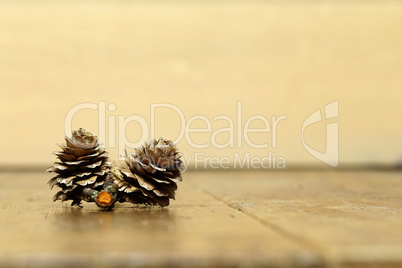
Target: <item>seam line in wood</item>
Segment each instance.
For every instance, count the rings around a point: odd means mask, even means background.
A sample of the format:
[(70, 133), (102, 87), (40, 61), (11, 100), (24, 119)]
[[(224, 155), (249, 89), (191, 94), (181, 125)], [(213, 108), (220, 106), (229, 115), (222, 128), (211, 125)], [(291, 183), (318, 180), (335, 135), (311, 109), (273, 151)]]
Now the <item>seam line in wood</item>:
[(330, 250), (321, 245), (306, 238), (289, 232), (278, 226), (272, 223), (268, 222), (245, 210), (241, 206), (237, 206), (228, 202), (206, 190), (200, 187), (206, 194), (221, 202), (230, 208), (240, 212), (245, 215), (257, 221), (261, 224), (272, 229), (272, 230), (289, 239), (297, 244), (307, 248), (313, 250), (317, 251), (319, 257), (321, 257), (325, 265), (335, 264), (333, 259), (332, 261), (329, 255)]

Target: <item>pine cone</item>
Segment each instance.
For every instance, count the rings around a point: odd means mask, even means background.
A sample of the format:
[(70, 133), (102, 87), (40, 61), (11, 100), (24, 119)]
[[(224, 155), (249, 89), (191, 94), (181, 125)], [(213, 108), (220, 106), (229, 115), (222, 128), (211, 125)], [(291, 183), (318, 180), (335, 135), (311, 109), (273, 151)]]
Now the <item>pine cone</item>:
[(97, 190), (101, 190), (111, 166), (111, 162), (105, 149), (98, 141), (97, 137), (90, 132), (81, 128), (77, 131), (72, 131), (72, 138), (65, 137), (66, 144), (56, 144), (63, 150), (54, 153), (60, 161), (53, 164), (46, 172), (56, 172), (58, 174), (48, 182), (52, 189), (55, 185), (63, 189), (54, 196), (53, 201), (60, 200), (64, 201), (69, 200), (73, 200), (72, 205), (81, 206), (81, 201), (85, 199), (84, 190), (86, 188)]
[(126, 151), (125, 161), (129, 169), (120, 168), (118, 171), (114, 170), (114, 183), (118, 185), (120, 193), (120, 202), (129, 202), (137, 204), (144, 204), (159, 205), (163, 207), (169, 205), (169, 199), (175, 199), (175, 192), (177, 188), (177, 182), (181, 181), (181, 171), (183, 164), (181, 158), (182, 154), (178, 150), (173, 141), (161, 139), (146, 142), (143, 146), (135, 148), (135, 153), (128, 155)]

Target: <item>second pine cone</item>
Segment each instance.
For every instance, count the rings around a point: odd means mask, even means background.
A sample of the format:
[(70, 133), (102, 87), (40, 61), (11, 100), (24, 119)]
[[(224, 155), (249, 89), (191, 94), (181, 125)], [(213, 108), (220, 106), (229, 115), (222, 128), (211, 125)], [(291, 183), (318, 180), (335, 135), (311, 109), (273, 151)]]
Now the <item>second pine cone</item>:
[(183, 166), (182, 155), (172, 141), (161, 139), (148, 141), (140, 147), (135, 148), (135, 152), (128, 155), (126, 151), (125, 161), (128, 168), (115, 169), (114, 172), (118, 173), (113, 176), (114, 183), (118, 185), (121, 197), (120, 201), (125, 202), (138, 203), (154, 205), (158, 204), (163, 207), (169, 205), (169, 199), (175, 199), (175, 192), (177, 188), (177, 182), (182, 181), (181, 172)]

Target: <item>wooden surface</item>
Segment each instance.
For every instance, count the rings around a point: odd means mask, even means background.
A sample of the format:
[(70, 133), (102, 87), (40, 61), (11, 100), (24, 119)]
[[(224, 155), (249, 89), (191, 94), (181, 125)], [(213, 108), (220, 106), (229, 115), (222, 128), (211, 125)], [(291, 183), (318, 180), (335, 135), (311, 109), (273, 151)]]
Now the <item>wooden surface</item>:
[(16, 173), (0, 172), (0, 266), (73, 267), (93, 267), (196, 266), (200, 267), (213, 266), (334, 267), (365, 267), (369, 265), (387, 267), (402, 266), (402, 198), (402, 172), (245, 172), (228, 172), (186, 172), (178, 190), (177, 199), (168, 208), (150, 207), (120, 204), (111, 212), (100, 211), (94, 204), (84, 204), (84, 209), (72, 208), (66, 203), (52, 202), (51, 198), (54, 193), (47, 188), (48, 174), (37, 172)]

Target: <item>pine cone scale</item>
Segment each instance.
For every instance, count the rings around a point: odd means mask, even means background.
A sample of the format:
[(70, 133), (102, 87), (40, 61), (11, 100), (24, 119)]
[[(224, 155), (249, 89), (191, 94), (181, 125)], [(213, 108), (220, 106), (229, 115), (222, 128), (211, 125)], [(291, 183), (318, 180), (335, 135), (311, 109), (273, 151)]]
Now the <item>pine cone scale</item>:
[(62, 164), (64, 163), (58, 162), (57, 162), (53, 164), (53, 168), (57, 169), (58, 171), (63, 172), (63, 170), (67, 170), (68, 168), (68, 166), (64, 165)]
[(149, 163), (145, 163), (148, 165), (150, 162), (155, 163), (158, 161), (158, 157), (154, 152), (149, 150), (145, 150), (145, 154), (147, 158), (143, 159)]
[(70, 165), (79, 165), (88, 163), (90, 162), (85, 160), (77, 161), (64, 161), (61, 159), (63, 164)]
[(166, 197), (171, 196), (171, 193), (168, 191), (161, 188), (157, 188), (159, 189), (155, 189), (154, 192), (157, 196), (162, 197)]
[(56, 183), (60, 183), (66, 185), (71, 186), (73, 181), (75, 177), (69, 177), (65, 178), (61, 177), (57, 177), (56, 181), (58, 182)]
[[(171, 178), (165, 177), (163, 176), (164, 172), (159, 172), (151, 167), (149, 166), (138, 165), (138, 162), (137, 162), (133, 164), (133, 167), (137, 166), (138, 168), (133, 169), (137, 172), (136, 175), (137, 179), (140, 185), (148, 190), (152, 190), (156, 188), (155, 183), (157, 184), (161, 183), (165, 184), (169, 184), (174, 183)], [(149, 185), (152, 185), (152, 189), (146, 187)], [(149, 168), (150, 169), (152, 170), (148, 172)]]
[(139, 188), (143, 195), (145, 195), (147, 197), (155, 198), (156, 195), (155, 194), (153, 191), (149, 191), (143, 188)]
[(98, 177), (99, 176), (93, 176), (89, 178), (83, 180), (75, 181), (75, 183), (81, 186), (85, 186), (90, 184), (94, 184), (96, 181)]
[(146, 180), (141, 176), (137, 174), (136, 177), (139, 184), (139, 185), (149, 191), (151, 191), (157, 188), (158, 187), (151, 182), (152, 181)]
[(97, 152), (92, 154), (82, 156), (76, 159), (79, 160), (87, 160), (85, 159), (91, 160), (100, 155), (102, 153)]
[[(153, 178), (152, 176), (152, 179), (159, 183), (164, 183), (166, 184), (175, 183), (175, 177), (173, 178), (166, 176), (166, 173), (168, 172), (158, 172), (158, 174), (157, 172)], [(173, 177), (173, 174), (172, 175)]]
[(63, 186), (62, 188), (62, 192), (66, 194), (66, 193), (70, 192), (76, 188), (77, 186), (78, 185), (74, 185), (70, 186), (67, 186), (69, 187)]
[(146, 166), (140, 162), (134, 161), (131, 162), (131, 164), (132, 170), (135, 171), (134, 174), (138, 174), (147, 178), (148, 179), (153, 179), (151, 178), (153, 177), (148, 174), (153, 174), (157, 172), (158, 171), (150, 166)]
[(52, 153), (54, 154), (58, 157), (59, 157), (60, 160), (65, 161), (70, 161), (77, 160), (77, 159), (74, 155), (70, 155), (63, 152), (56, 152)]
[(171, 172), (171, 171), (169, 172), (164, 172), (164, 174), (163, 175), (173, 181), (177, 183), (178, 182), (182, 181), (182, 177), (181, 176), (180, 171), (176, 172)]
[(83, 166), (85, 167), (83, 168), (94, 169), (100, 166), (101, 164), (102, 166), (103, 161), (101, 160), (94, 163)]
[(175, 166), (176, 162), (174, 160), (167, 158), (159, 158), (157, 164), (157, 166), (165, 169), (170, 169)]

